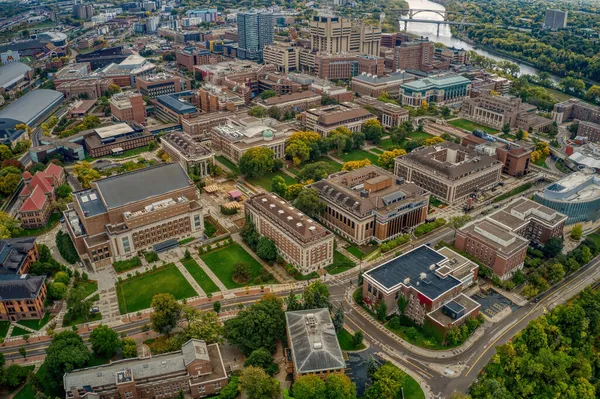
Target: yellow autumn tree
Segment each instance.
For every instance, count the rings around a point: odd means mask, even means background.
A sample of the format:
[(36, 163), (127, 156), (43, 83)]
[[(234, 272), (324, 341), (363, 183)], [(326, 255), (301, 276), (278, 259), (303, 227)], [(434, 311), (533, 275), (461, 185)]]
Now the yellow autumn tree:
[(371, 161), (369, 159), (365, 159), (363, 160), (353, 161), (349, 161), (343, 164), (342, 169), (344, 171), (350, 171), (361, 168), (366, 166), (371, 165)]
[(321, 136), (317, 133), (310, 131), (298, 131), (291, 135), (286, 142), (286, 148), (285, 152), (287, 156), (292, 158), (293, 163), (297, 166), (309, 159), (310, 155), (311, 146), (321, 140)]
[(424, 142), (424, 145), (427, 146), (443, 143), (445, 140), (442, 138), (438, 136), (437, 136), (426, 139)]
[(83, 188), (89, 188), (92, 181), (102, 178), (100, 174), (97, 170), (92, 167), (90, 163), (86, 161), (82, 161), (74, 165), (73, 170), (75, 175), (81, 184)]
[(550, 155), (550, 150), (548, 146), (548, 143), (543, 141), (540, 141), (535, 144), (535, 150), (540, 152), (544, 157), (546, 157)]
[(384, 151), (378, 158), (377, 165), (385, 169), (390, 170), (394, 168), (395, 158), (406, 154), (406, 150), (399, 148), (389, 151)]

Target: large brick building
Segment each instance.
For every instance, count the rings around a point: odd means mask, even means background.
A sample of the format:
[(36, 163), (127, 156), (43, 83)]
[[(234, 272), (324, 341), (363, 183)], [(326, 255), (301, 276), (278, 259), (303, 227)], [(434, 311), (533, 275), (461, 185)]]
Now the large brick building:
[(367, 110), (353, 103), (348, 102), (340, 104), (328, 105), (309, 109), (301, 114), (302, 122), (305, 126), (307, 130), (316, 132), (325, 138), (332, 131), (339, 127), (345, 127), (354, 132), (358, 132), (362, 130), (363, 124), (369, 120), (376, 120), (377, 116), (373, 115)]
[(374, 240), (380, 243), (404, 234), (407, 230), (424, 222), (427, 216), (429, 193), (413, 184), (406, 182), (381, 168), (371, 165), (352, 171), (336, 173), (321, 181), (314, 183), (310, 186), (318, 191), (321, 199), (326, 205), (325, 211), (319, 216), (319, 220), (326, 226), (350, 241), (362, 245)]
[(313, 65), (309, 65), (308, 69), (312, 69), (315, 75), (322, 79), (339, 80), (352, 79), (353, 77), (363, 73), (377, 76), (383, 74), (384, 70), (384, 58), (376, 56), (366, 55), (359, 53), (333, 54), (326, 54), (316, 53), (314, 57)]
[(66, 175), (64, 169), (54, 163), (49, 163), (47, 167), (44, 171), (40, 171), (33, 175), (26, 171), (23, 176), (24, 184), (19, 196), (22, 203), (19, 209), (18, 214), (22, 227), (28, 229), (33, 229), (42, 227), (46, 225), (53, 210), (53, 201), (57, 200), (56, 188), (66, 181)]
[(111, 113), (114, 120), (122, 122), (134, 121), (140, 124), (145, 124), (146, 114), (145, 106), (142, 94), (135, 92), (124, 92), (115, 94), (110, 100)]
[(64, 213), (68, 233), (71, 237), (80, 256), (96, 266), (108, 265), (116, 260), (131, 258), (140, 250), (151, 249), (158, 251), (177, 245), (179, 239), (202, 234), (203, 228), (202, 210), (197, 200), (197, 189), (178, 162), (153, 166), (119, 175), (108, 177), (92, 182), (90, 188), (72, 193), (73, 201)]
[(193, 171), (195, 175), (201, 178), (210, 175), (210, 169), (214, 162), (214, 155), (211, 150), (199, 142), (194, 140), (191, 136), (185, 133), (175, 131), (166, 135), (161, 138), (161, 144), (166, 153), (170, 155), (171, 161), (180, 163), (183, 169), (189, 172)]
[(316, 106), (320, 106), (322, 95), (308, 91), (303, 92), (298, 92), (260, 100), (256, 103), (266, 109), (273, 107), (278, 108), (282, 113), (294, 111), (296, 112), (300, 112)]
[(63, 383), (66, 393), (66, 399), (81, 399), (85, 398), (110, 399), (168, 398), (175, 397), (182, 391), (185, 395), (195, 399), (217, 394), (228, 384), (228, 377), (218, 343), (207, 345), (203, 340), (191, 339), (182, 346), (181, 350), (149, 357), (125, 359), (98, 366), (75, 370), (64, 374)]
[(504, 140), (500, 141), (494, 136), (486, 134), (482, 132), (475, 131), (474, 134), (464, 136), (462, 139), (462, 145), (474, 148), (478, 152), (485, 155), (496, 155), (497, 159), (502, 162), (503, 166), (502, 172), (512, 176), (521, 176), (525, 175), (529, 172), (530, 160), (532, 149), (522, 144), (504, 142)]
[(93, 158), (111, 155), (119, 155), (126, 151), (145, 146), (154, 140), (154, 136), (146, 131), (143, 127), (134, 123), (120, 123), (110, 126), (98, 128), (83, 132), (85, 150)]
[(528, 244), (532, 241), (542, 244), (552, 237), (562, 237), (565, 223), (567, 216), (535, 202), (525, 198), (517, 198), (503, 208), (489, 215), (483, 220), (470, 223), (456, 232), (455, 246), (458, 250), (465, 251), (491, 269), (493, 273), (503, 279), (509, 278), (517, 270), (522, 268), (526, 255)]
[(586, 121), (581, 121), (578, 125), (577, 136), (581, 137), (585, 137), (587, 141), (593, 142), (595, 143), (600, 141), (600, 124)]
[(574, 98), (573, 98), (561, 103), (555, 104), (552, 113), (552, 119), (559, 124), (571, 119), (599, 124), (600, 124), (600, 107), (595, 105), (590, 104)]
[(478, 269), (476, 264), (448, 248), (435, 250), (426, 245), (422, 245), (364, 273), (363, 276), (362, 295), (367, 306), (372, 307), (380, 303), (386, 303), (388, 315), (398, 312), (398, 300), (401, 296), (408, 301), (403, 314), (419, 325), (438, 331), (443, 337), (450, 328), (462, 325), (467, 319), (478, 315), (481, 305), (462, 292), (476, 280)]
[(400, 86), (405, 83), (416, 79), (415, 75), (412, 75), (405, 72), (395, 72), (386, 76), (380, 76), (364, 73), (362, 73), (352, 78), (352, 91), (359, 94), (364, 97), (369, 96), (377, 98), (384, 93), (388, 93), (391, 98), (397, 99), (400, 95)]
[(398, 105), (384, 102), (371, 97), (361, 97), (354, 100), (354, 102), (360, 105), (370, 112), (376, 115), (381, 124), (384, 128), (389, 129), (401, 126), (405, 122), (409, 120), (409, 111), (406, 109)]
[(309, 274), (333, 263), (334, 235), (300, 211), (292, 207), (290, 203), (274, 194), (261, 193), (254, 196), (245, 202), (245, 213), (253, 223), (258, 233), (269, 238), (274, 241), (279, 253), (286, 261), (292, 264), (303, 274)]
[(427, 190), (443, 201), (453, 203), (470, 195), (494, 186), (500, 181), (503, 165), (495, 156), (483, 155), (470, 148), (449, 142), (445, 142), (437, 145), (421, 147), (403, 156), (396, 158), (395, 165), (395, 174)]
[(192, 89), (191, 88), (191, 82), (186, 78), (166, 73), (158, 73), (153, 75), (143, 76), (136, 79), (136, 89), (143, 95), (153, 98), (163, 95), (175, 93)]
[(416, 41), (404, 42), (399, 46), (394, 46), (394, 66), (393, 70), (397, 71), (409, 69), (416, 70), (430, 70), (433, 62), (434, 52), (434, 48), (433, 43), (428, 40), (418, 40)]
[(56, 86), (56, 90), (64, 94), (64, 96), (68, 99), (75, 97), (79, 97), (89, 99), (97, 99), (101, 97), (103, 93), (107, 92), (110, 85), (113, 84), (113, 80), (109, 78), (104, 79), (94, 77), (96, 78), (90, 78), (63, 82)]

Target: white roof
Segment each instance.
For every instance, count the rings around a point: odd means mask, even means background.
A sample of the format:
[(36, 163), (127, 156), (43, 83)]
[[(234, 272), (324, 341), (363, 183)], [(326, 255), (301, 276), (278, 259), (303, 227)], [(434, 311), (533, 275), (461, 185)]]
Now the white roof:
[(114, 125), (95, 129), (95, 133), (96, 132), (100, 138), (106, 138), (122, 134), (134, 132), (133, 128), (126, 123), (120, 123)]

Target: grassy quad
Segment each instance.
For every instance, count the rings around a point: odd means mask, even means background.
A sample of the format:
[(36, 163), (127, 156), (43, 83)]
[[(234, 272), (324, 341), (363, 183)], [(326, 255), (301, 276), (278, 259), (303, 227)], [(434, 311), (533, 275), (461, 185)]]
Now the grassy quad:
[(250, 178), (246, 178), (246, 181), (255, 186), (259, 186), (270, 192), (271, 190), (272, 181), (275, 176), (281, 176), (284, 180), (287, 185), (297, 184), (298, 182), (293, 178), (281, 171), (277, 171), (275, 172), (266, 172), (261, 175)]
[(48, 323), (51, 317), (50, 313), (46, 313), (44, 317), (41, 319), (36, 319), (22, 320), (17, 323), (21, 325), (35, 330), (38, 331)]
[(119, 310), (123, 314), (137, 311), (149, 308), (151, 306), (152, 298), (155, 294), (162, 293), (170, 293), (178, 300), (191, 297), (196, 296), (196, 292), (186, 279), (179, 271), (175, 265), (172, 263), (158, 269), (118, 282), (116, 286), (119, 306)]
[(217, 156), (215, 156), (215, 159), (229, 169), (234, 173), (240, 175), (241, 173), (237, 165), (236, 165), (228, 159), (225, 157), (221, 155)]
[[(240, 245), (236, 243), (223, 248), (200, 256), (202, 260), (215, 274), (228, 289), (234, 289), (254, 285), (254, 282), (260, 274), (263, 266), (257, 261)], [(242, 262), (248, 264), (252, 277), (251, 281), (245, 284), (236, 283), (232, 277), (234, 265), (238, 262)]]
[(192, 276), (206, 294), (211, 294), (220, 291), (219, 287), (215, 284), (194, 259), (182, 259), (181, 262), (186, 269)]
[(354, 345), (353, 339), (353, 335), (345, 329), (342, 329), (337, 335), (338, 340), (340, 347), (342, 351), (354, 351), (361, 350), (365, 348), (364, 344), (359, 345), (358, 347)]
[(341, 273), (354, 267), (356, 264), (351, 260), (336, 250), (334, 250), (333, 263), (325, 268), (329, 274), (333, 274), (332, 275)]
[(490, 134), (494, 134), (498, 133), (498, 130), (475, 122), (470, 121), (466, 119), (456, 119), (454, 120), (448, 121), (449, 124), (455, 127), (463, 129), (471, 132), (476, 129), (478, 129)]
[(359, 149), (355, 149), (347, 153), (343, 153), (340, 157), (344, 162), (355, 161), (360, 161), (365, 159), (369, 159), (373, 165), (377, 163), (378, 157), (376, 154)]

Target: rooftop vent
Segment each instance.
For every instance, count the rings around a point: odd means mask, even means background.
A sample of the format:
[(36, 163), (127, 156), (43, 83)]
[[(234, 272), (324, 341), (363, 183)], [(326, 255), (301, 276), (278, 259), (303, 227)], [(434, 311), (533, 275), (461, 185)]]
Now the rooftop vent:
[(422, 280), (426, 279), (427, 275), (427, 274), (423, 272), (421, 273), (420, 274), (420, 279)]
[(262, 202), (265, 203), (263, 202), (267, 202), (267, 198), (262, 198)]
[(434, 269), (435, 271), (435, 264), (433, 264), (429, 266), (429, 270), (433, 271)]
[(288, 222), (289, 221), (293, 220), (293, 217), (289, 216), (287, 218)]
[(302, 227), (302, 223), (298, 223), (295, 225), (299, 228)]
[(316, 229), (316, 227), (314, 226), (310, 226), (309, 229), (311, 232), (315, 231)]
[(270, 204), (270, 206), (269, 204), (270, 208), (275, 208), (275, 204)]
[(408, 277), (404, 279), (403, 283), (406, 285), (408, 285), (410, 282), (410, 278)]
[(278, 213), (278, 214), (282, 214), (285, 212), (283, 210), (279, 210)]

